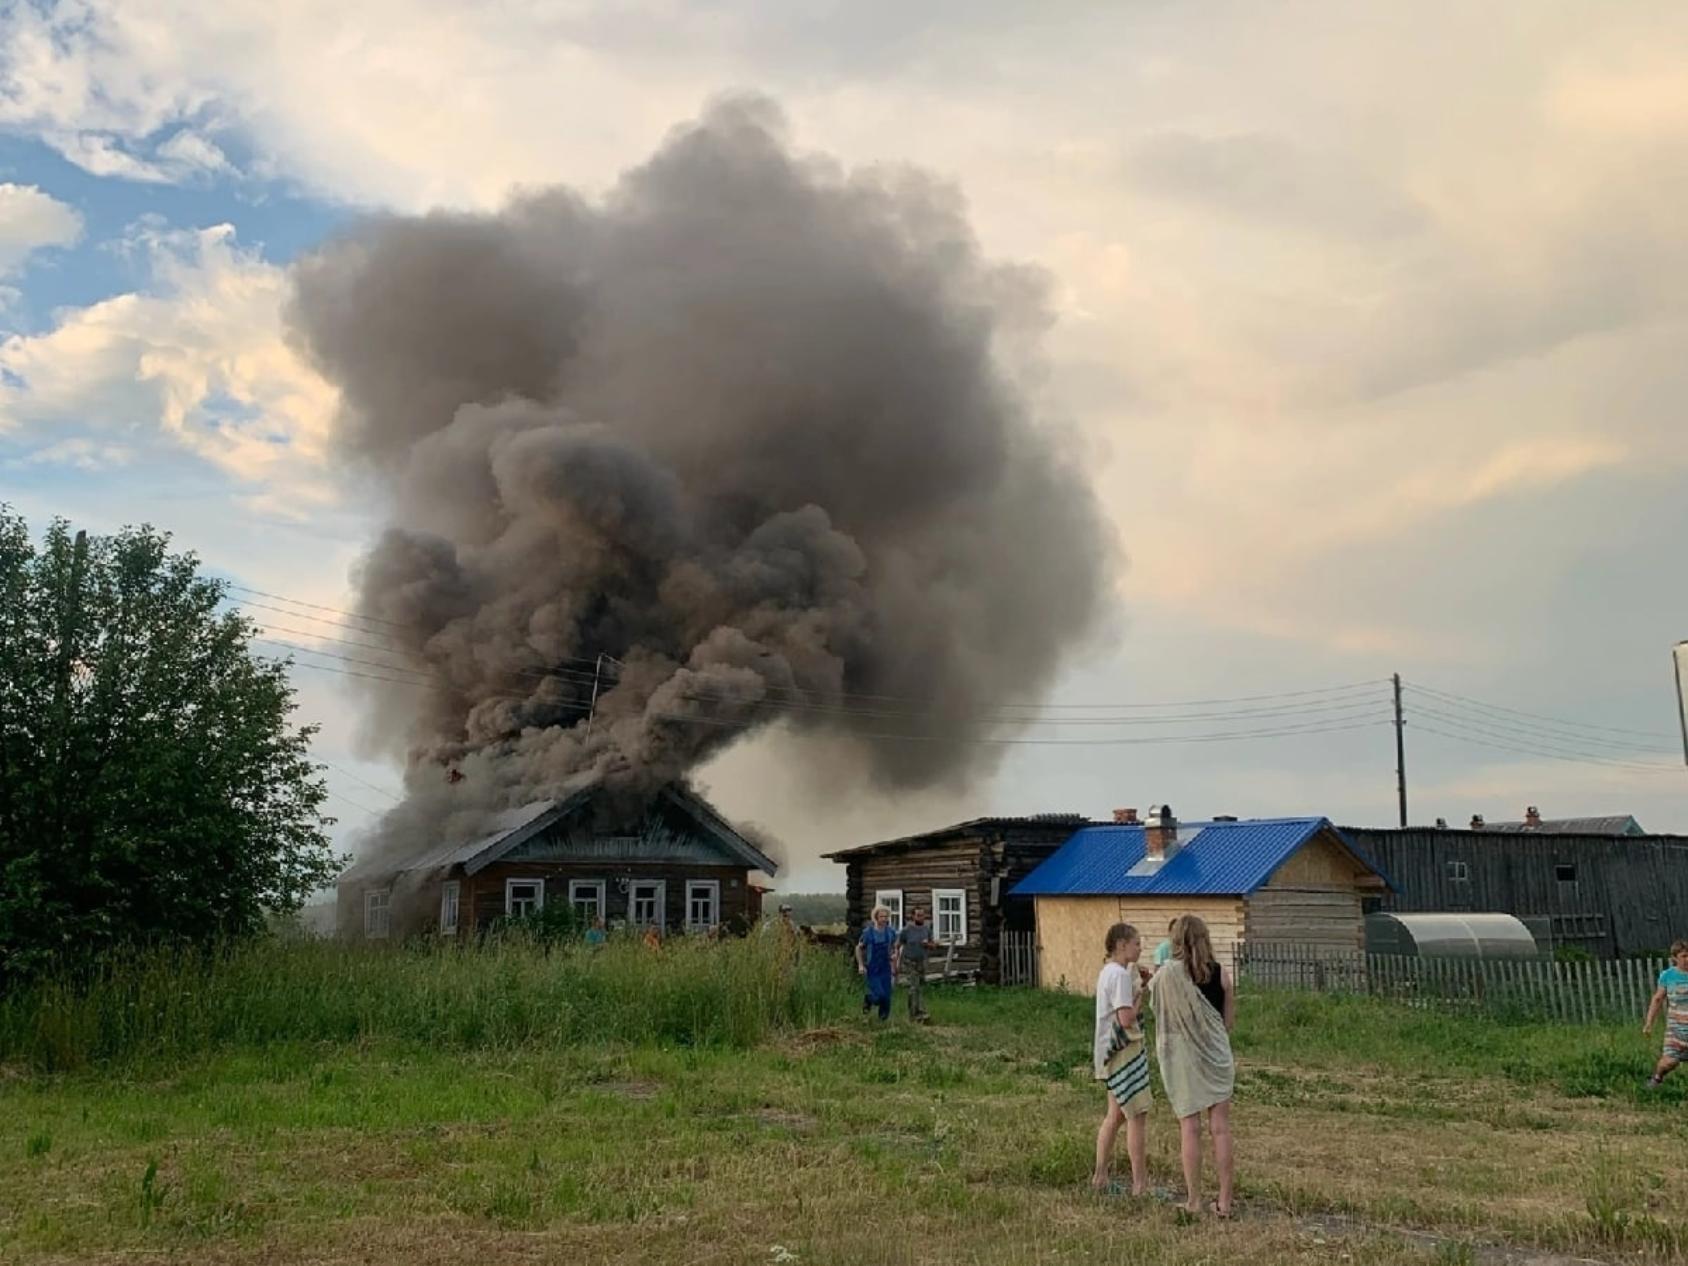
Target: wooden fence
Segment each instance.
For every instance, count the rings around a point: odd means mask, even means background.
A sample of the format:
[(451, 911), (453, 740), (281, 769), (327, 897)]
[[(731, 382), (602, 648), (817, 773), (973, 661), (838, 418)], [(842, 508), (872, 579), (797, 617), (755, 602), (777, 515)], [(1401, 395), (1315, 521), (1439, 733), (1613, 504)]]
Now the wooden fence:
[(1037, 961), (1036, 934), (1032, 931), (1017, 932), (1005, 931), (1000, 934), (1000, 983), (1004, 985), (1037, 985)]
[(1441, 958), (1364, 954), (1321, 947), (1270, 943), (1238, 947), (1239, 971), (1244, 982), (1255, 986), (1363, 994), (1419, 1005), (1434, 1005), (1574, 1023), (1600, 1023), (1627, 1019), (1640, 1023), (1666, 960), (1628, 959), (1563, 962), (1541, 959)]

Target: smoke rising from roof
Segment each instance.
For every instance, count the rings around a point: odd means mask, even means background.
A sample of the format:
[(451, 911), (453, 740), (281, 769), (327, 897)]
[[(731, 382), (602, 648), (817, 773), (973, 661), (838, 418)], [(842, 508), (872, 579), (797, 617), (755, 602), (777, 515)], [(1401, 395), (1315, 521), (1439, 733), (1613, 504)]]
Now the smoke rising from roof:
[[(746, 731), (777, 720), (856, 737), (872, 780), (888, 790), (962, 782), (989, 769), (1002, 749), (969, 742), (990, 710), (1042, 696), (1067, 653), (1094, 630), (1111, 588), (1112, 537), (1061, 433), (1034, 420), (1005, 365), (1049, 320), (1036, 274), (983, 261), (954, 191), (908, 170), (845, 172), (831, 162), (792, 153), (777, 108), (759, 98), (717, 101), (595, 205), (563, 187), (520, 194), (499, 214), (376, 218), (298, 265), (292, 319), (303, 345), (344, 394), (344, 449), (379, 480), (389, 522), (362, 565), (360, 602), (430, 685), (376, 685), (376, 724), (409, 736), (411, 799), (397, 817), (462, 831), (476, 812), (556, 794), (591, 778), (639, 795), (690, 770)], [(447, 789), (442, 765), (466, 775)]]

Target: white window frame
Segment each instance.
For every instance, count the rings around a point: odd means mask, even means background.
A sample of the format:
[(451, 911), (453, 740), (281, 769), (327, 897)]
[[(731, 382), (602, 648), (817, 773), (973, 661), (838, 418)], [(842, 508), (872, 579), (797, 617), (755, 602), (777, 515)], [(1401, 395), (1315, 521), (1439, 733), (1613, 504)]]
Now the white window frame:
[[(664, 929), (666, 906), (666, 880), (635, 879), (630, 882), (628, 893), (628, 923), (630, 927), (641, 928), (655, 926), (660, 930)], [(641, 889), (655, 889), (656, 916), (654, 920), (640, 920), (638, 916), (639, 893)]]
[[(602, 879), (574, 879), (569, 881), (568, 892), (570, 908), (589, 922), (599, 919), (607, 919), (607, 882)], [(589, 895), (594, 904), (594, 913), (589, 916), (580, 910), (580, 901), (583, 894)]]
[[(884, 906), (890, 913), (889, 926), (894, 929), (900, 929), (903, 924), (904, 906), (904, 895), (902, 890), (880, 890), (875, 892), (873, 908)], [(871, 922), (872, 909), (869, 913), (869, 922)]]
[(439, 929), (441, 935), (455, 935), (458, 929), (460, 914), (461, 884), (456, 879), (442, 883)]
[(1462, 860), (1449, 860), (1447, 864), (1447, 877), (1450, 882), (1461, 883), (1468, 883), (1470, 879), (1469, 863)]
[[(932, 894), (932, 939), (941, 944), (966, 945), (968, 938), (967, 916), (968, 912), (967, 893), (965, 889), (935, 889)], [(955, 899), (958, 904), (958, 910), (947, 912), (955, 925), (947, 936), (944, 931), (944, 922), (946, 915), (941, 905), (945, 899)]]
[[(719, 924), (721, 912), (720, 880), (686, 880), (686, 931), (691, 932), (706, 932)], [(705, 921), (693, 920), (693, 902), (698, 893), (707, 893), (709, 902), (709, 918)]]
[(387, 939), (390, 934), (391, 888), (365, 890), (365, 933), (367, 939)]
[(535, 890), (533, 912), (537, 913), (543, 909), (545, 902), (545, 883), (542, 877), (512, 877), (506, 879), (505, 886), (504, 913), (508, 917), (519, 917), (514, 908), (514, 889), (518, 886), (532, 886)]

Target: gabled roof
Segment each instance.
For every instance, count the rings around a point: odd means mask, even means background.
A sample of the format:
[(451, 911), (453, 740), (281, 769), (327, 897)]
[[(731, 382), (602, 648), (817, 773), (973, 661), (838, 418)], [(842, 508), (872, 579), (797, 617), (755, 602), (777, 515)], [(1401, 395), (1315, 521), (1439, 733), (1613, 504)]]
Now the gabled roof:
[(986, 831), (1009, 830), (1030, 828), (1057, 831), (1071, 831), (1090, 824), (1090, 819), (1079, 813), (1046, 813), (1027, 816), (980, 817), (937, 829), (827, 853), (821, 856), (828, 860), (843, 861), (882, 853), (906, 851), (927, 845), (934, 845)]
[(1325, 818), (1291, 818), (1182, 824), (1178, 832), (1180, 843), (1163, 864), (1151, 873), (1131, 874), (1145, 858), (1145, 833), (1142, 825), (1100, 825), (1083, 828), (1011, 890), (1013, 896), (1100, 895), (1247, 895), (1259, 889), (1288, 858), (1322, 832), (1361, 867), (1389, 882), (1372, 864), (1354, 852)]
[[(507, 810), (494, 819), (491, 829), (471, 841), (442, 845), (397, 864), (389, 863), (390, 873), (400, 874), (448, 870), (461, 864), (465, 874), (472, 875), (495, 863), (530, 840), (585, 808), (598, 792), (596, 787), (584, 787), (557, 801), (544, 800)], [(746, 866), (774, 876), (778, 865), (743, 837), (700, 796), (679, 784), (671, 784), (657, 793), (652, 802), (671, 804), (692, 820), (725, 854)], [(361, 877), (366, 868), (362, 862), (342, 874), (341, 879)], [(368, 872), (374, 874), (377, 868), (370, 866)]]
[(1533, 825), (1523, 821), (1486, 822), (1480, 830), (1516, 833), (1546, 834), (1633, 835), (1645, 834), (1644, 830), (1632, 815), (1611, 815), (1606, 816), (1554, 819), (1544, 819)]
[(749, 842), (703, 798), (681, 784), (671, 784), (660, 794), (688, 814), (701, 826), (711, 833), (729, 854), (742, 861), (752, 869), (760, 870), (771, 877), (777, 874), (778, 864)]

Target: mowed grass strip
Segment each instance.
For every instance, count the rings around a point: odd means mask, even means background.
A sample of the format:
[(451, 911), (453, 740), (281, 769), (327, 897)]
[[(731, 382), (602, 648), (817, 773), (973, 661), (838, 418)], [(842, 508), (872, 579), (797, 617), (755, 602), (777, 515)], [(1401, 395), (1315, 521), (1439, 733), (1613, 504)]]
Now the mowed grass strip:
[[(1182, 1225), (1167, 1206), (1091, 1198), (1085, 1188), (1100, 1091), (1088, 1080), (1089, 1000), (1017, 990), (935, 990), (932, 1029), (862, 1022), (842, 963), (809, 962), (817, 1013), (767, 1026), (757, 1042), (560, 1041), (542, 1024), (530, 1038), (478, 1045), (373, 1034), (337, 1041), (225, 1042), (200, 1055), (133, 1053), (78, 1072), (46, 1074), (14, 1066), (0, 1087), (0, 1243), (20, 1261), (139, 1260), (170, 1252), (197, 1261), (491, 1260), (908, 1262), (1133, 1261), (1469, 1261), (1490, 1240), (1632, 1260), (1671, 1260), (1683, 1249), (1683, 1088), (1640, 1094), (1652, 1047), (1633, 1032), (1507, 1025), (1350, 1001), (1280, 994), (1245, 996), (1239, 1032), (1238, 1158), (1245, 1223)], [(1158, 1186), (1179, 1188), (1176, 1128), (1161, 1102), (1151, 1120), (1151, 1164)], [(1407, 1240), (1375, 1229), (1392, 1225), (1437, 1232), (1443, 1241)]]

